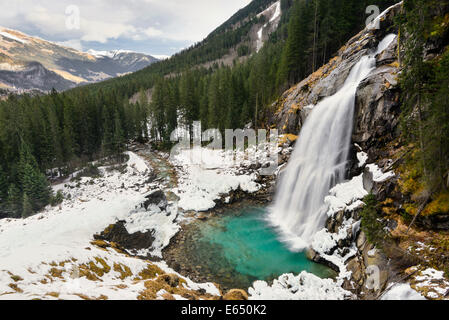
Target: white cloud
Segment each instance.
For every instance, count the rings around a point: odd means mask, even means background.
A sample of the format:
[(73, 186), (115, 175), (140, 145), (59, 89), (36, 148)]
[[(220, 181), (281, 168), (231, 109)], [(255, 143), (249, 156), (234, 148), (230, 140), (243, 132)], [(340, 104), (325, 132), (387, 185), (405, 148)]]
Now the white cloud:
[[(196, 42), (201, 40), (238, 10), (248, 4), (252, 0), (117, 0), (40, 0), (38, 4), (33, 0), (17, 0), (11, 1), (1, 0), (0, 22), (5, 26), (16, 29), (52, 40), (70, 43), (79, 45), (83, 42), (96, 42), (104, 44), (111, 40), (123, 38), (135, 41), (143, 41), (150, 39)], [(67, 29), (66, 24), (66, 8), (71, 5), (78, 6), (80, 15), (80, 29)]]
[(152, 27), (150, 27), (143, 31), (147, 36), (151, 38), (154, 37), (162, 36), (163, 34), (163, 32), (162, 31)]

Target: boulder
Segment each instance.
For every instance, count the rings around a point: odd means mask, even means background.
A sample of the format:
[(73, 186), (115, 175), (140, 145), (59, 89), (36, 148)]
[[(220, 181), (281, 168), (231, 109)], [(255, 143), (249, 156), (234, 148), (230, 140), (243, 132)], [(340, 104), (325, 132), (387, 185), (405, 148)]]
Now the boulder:
[(158, 207), (161, 211), (165, 211), (168, 204), (167, 199), (164, 192), (161, 190), (157, 190), (145, 197), (148, 199), (144, 202), (142, 206), (147, 210), (153, 206), (154, 206)]
[(315, 261), (316, 256), (318, 256), (318, 253), (313, 249), (309, 247), (306, 251), (305, 254), (306, 252), (306, 258), (311, 261)]
[(354, 282), (359, 286), (363, 285), (365, 274), (365, 270), (363, 264), (358, 257), (354, 257), (347, 262), (346, 267), (348, 271), (351, 271), (351, 277)]
[(358, 236), (356, 240), (356, 245), (359, 250), (360, 250), (364, 247), (367, 242), (366, 236), (364, 232), (362, 231), (361, 231)]
[(180, 277), (175, 274), (163, 274), (165, 275), (160, 275), (156, 281), (161, 281), (167, 283), (170, 287), (177, 288), (180, 283)]
[(340, 270), (338, 266), (322, 257), (321, 255), (312, 248), (308, 248), (306, 251), (306, 257), (311, 261), (324, 265), (337, 272), (340, 272)]
[(373, 190), (374, 184), (374, 178), (373, 173), (368, 169), (370, 168), (366, 167), (365, 168), (363, 172), (363, 186), (365, 190), (369, 193)]
[(128, 233), (128, 232), (125, 226), (126, 222), (124, 221), (119, 221), (112, 225), (111, 225), (98, 235), (94, 235), (94, 239), (99, 240), (107, 241), (116, 243), (122, 247), (129, 250), (138, 250), (151, 248), (153, 243), (155, 239), (153, 235), (153, 231), (149, 231), (144, 233), (138, 232), (132, 234)]
[(248, 300), (248, 295), (244, 290), (238, 289), (232, 289), (226, 293), (223, 297), (224, 300)]

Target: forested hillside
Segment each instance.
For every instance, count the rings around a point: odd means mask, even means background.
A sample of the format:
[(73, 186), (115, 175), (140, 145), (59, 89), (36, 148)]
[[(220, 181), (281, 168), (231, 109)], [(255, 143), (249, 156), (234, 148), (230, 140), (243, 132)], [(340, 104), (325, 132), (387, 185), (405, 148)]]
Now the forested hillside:
[[(3, 211), (13, 212), (17, 215), (28, 214), (29, 202), (36, 211), (48, 202), (51, 197), (44, 183), (31, 191), (28, 186), (30, 180), (24, 178), (22, 167), (27, 166), (32, 174), (42, 177), (49, 169), (60, 168), (62, 173), (68, 173), (87, 161), (122, 152), (127, 142), (136, 139), (142, 141), (152, 138), (160, 141), (159, 145), (166, 145), (171, 131), (179, 124), (190, 125), (192, 121), (201, 120), (203, 128), (240, 128), (250, 123), (258, 127), (264, 126), (272, 102), (288, 87), (317, 69), (335, 54), (341, 45), (365, 26), (365, 7), (376, 3), (382, 10), (398, 1), (391, 0), (364, 1), (356, 0), (281, 0), (282, 15), (278, 26), (258, 53), (251, 49), (237, 49), (247, 44), (252, 26), (266, 22), (258, 14), (276, 1), (255, 0), (201, 42), (165, 61), (160, 62), (133, 74), (99, 83), (41, 97), (12, 97), (0, 105), (0, 195)], [(201, 67), (204, 63), (218, 60), (232, 48), (247, 58), (230, 66), (216, 64), (207, 68)], [(135, 105), (130, 103), (130, 98), (140, 91), (140, 97)], [(150, 88), (152, 101), (148, 101), (146, 93)]]
[(440, 1), (409, 0), (404, 2), (403, 14), (398, 22), (403, 35), (402, 42), (404, 52), (401, 63), (403, 69), (400, 79), (400, 83), (402, 91), (402, 112), (401, 116), (403, 137), (408, 146), (408, 152), (406, 156), (407, 163), (402, 169), (402, 181), (401, 186), (402, 192), (408, 196), (406, 207), (407, 213), (412, 216), (422, 215), (433, 217), (449, 213), (449, 101), (449, 0)]

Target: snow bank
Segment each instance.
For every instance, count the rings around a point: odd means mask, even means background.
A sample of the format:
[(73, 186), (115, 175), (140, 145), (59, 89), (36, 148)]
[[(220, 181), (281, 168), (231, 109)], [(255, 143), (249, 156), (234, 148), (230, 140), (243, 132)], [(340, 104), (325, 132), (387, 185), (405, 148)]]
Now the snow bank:
[(145, 256), (150, 253), (154, 256), (162, 258), (162, 250), (169, 245), (170, 239), (180, 230), (180, 226), (176, 222), (177, 215), (176, 208), (172, 208), (171, 212), (152, 211), (148, 212), (144, 211), (135, 213), (129, 216), (126, 220), (125, 226), (129, 234), (132, 234), (138, 232), (144, 233), (150, 230), (154, 231), (153, 235), (155, 239), (153, 243), (152, 247), (139, 252), (139, 255)]
[(330, 190), (330, 195), (325, 198), (325, 203), (329, 206), (328, 212), (328, 216), (332, 216), (336, 213), (349, 207), (353, 209), (355, 203), (355, 208), (360, 204), (359, 200), (364, 198), (368, 193), (363, 186), (363, 174), (353, 178), (352, 180), (339, 184)]
[[(148, 167), (143, 159), (128, 151), (129, 159), (126, 170), (122, 173), (101, 168), (102, 177), (94, 179), (82, 177), (79, 181), (66, 182), (54, 187), (70, 197), (58, 207), (48, 207), (44, 212), (25, 219), (0, 219), (0, 299), (81, 299), (86, 296), (94, 299), (104, 295), (109, 299), (136, 299), (140, 291), (144, 289), (143, 281), (134, 281), (134, 277), (150, 264), (146, 261), (121, 254), (110, 248), (103, 250), (91, 244), (93, 236), (118, 220), (125, 220), (128, 232), (145, 231), (154, 229), (155, 240), (152, 248), (147, 249), (152, 254), (161, 256), (161, 250), (168, 244), (169, 240), (178, 230), (179, 226), (175, 222), (177, 212), (141, 212), (136, 210), (144, 200), (150, 186), (146, 184)], [(83, 264), (92, 264), (100, 269), (104, 267), (98, 260), (99, 258), (111, 268), (97, 282), (80, 275), (76, 268)], [(216, 294), (217, 290), (213, 284), (196, 284), (186, 279), (187, 285)], [(122, 274), (115, 269), (116, 264), (126, 266), (133, 275), (123, 278)], [(168, 273), (176, 273), (163, 262), (155, 264)], [(20, 289), (15, 291), (14, 286)]]
[(368, 154), (362, 151), (357, 153), (357, 158), (359, 162), (359, 167), (363, 167), (366, 163), (368, 159)]
[(0, 33), (1, 36), (14, 40), (20, 43), (25, 44), (29, 42), (27, 41), (17, 37), (12, 34), (9, 33), (8, 30), (4, 29)]
[[(194, 149), (183, 150), (172, 160), (173, 164), (180, 167), (180, 176), (178, 180), (178, 188), (173, 190), (180, 199), (177, 205), (184, 210), (206, 211), (212, 208), (216, 205), (215, 201), (221, 198), (221, 196), (238, 189), (250, 193), (257, 192), (261, 186), (255, 182), (257, 175), (254, 173), (250, 174), (244, 173), (239, 169), (242, 162), (230, 160), (230, 154), (220, 150), (215, 150), (204, 148), (192, 148)], [(242, 157), (242, 155), (237, 155), (237, 158)]]
[(412, 289), (410, 285), (407, 283), (402, 283), (394, 286), (383, 295), (382, 300), (426, 300), (425, 298), (416, 291)]
[(394, 177), (395, 175), (394, 171), (389, 171), (385, 173), (375, 164), (370, 164), (366, 166), (368, 167), (368, 168), (373, 175), (373, 181), (379, 183), (384, 182)]
[(256, 281), (248, 291), (250, 300), (343, 300), (351, 297), (350, 293), (342, 288), (330, 279), (322, 279), (312, 274), (305, 272), (303, 272), (296, 276), (292, 274), (285, 274), (276, 279), (270, 287), (266, 281)]
[(103, 177), (94, 179), (84, 177), (78, 182), (68, 182), (55, 186), (55, 190), (61, 190), (65, 196), (70, 195), (70, 199), (65, 201), (58, 207), (48, 207), (44, 212), (26, 219), (6, 219), (0, 220), (0, 265), (7, 266), (12, 269), (19, 268), (26, 268), (42, 261), (59, 261), (73, 255), (84, 253), (84, 248), (92, 239), (93, 234), (100, 232), (109, 225), (119, 220), (127, 218), (133, 209), (144, 200), (145, 189), (138, 187), (144, 183), (145, 175), (134, 175), (134, 166), (137, 155), (131, 153), (127, 171), (124, 175), (116, 171), (108, 172), (102, 167)]
[(144, 173), (150, 170), (149, 169), (149, 168), (143, 159), (132, 152), (126, 152), (125, 154), (129, 156), (129, 159), (127, 165), (132, 168), (137, 170), (140, 173)]

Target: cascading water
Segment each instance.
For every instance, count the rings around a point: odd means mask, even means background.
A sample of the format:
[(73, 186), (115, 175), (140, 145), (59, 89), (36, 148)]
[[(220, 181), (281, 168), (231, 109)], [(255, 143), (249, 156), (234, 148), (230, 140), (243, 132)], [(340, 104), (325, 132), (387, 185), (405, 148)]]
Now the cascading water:
[(344, 180), (352, 133), (355, 99), (357, 88), (361, 81), (365, 79), (375, 67), (375, 56), (387, 48), (396, 36), (391, 34), (384, 38), (379, 44), (376, 52), (372, 55), (363, 56), (357, 64), (353, 67), (342, 88), (334, 95), (324, 99), (315, 106), (306, 121), (300, 133), (297, 144), (281, 180), (280, 187), (277, 192), (274, 205), (269, 216), (271, 222), (280, 229), (283, 239), (288, 242), (292, 250), (302, 250), (311, 243), (316, 232), (323, 228), (327, 215), (327, 207), (324, 200), (332, 187)]

